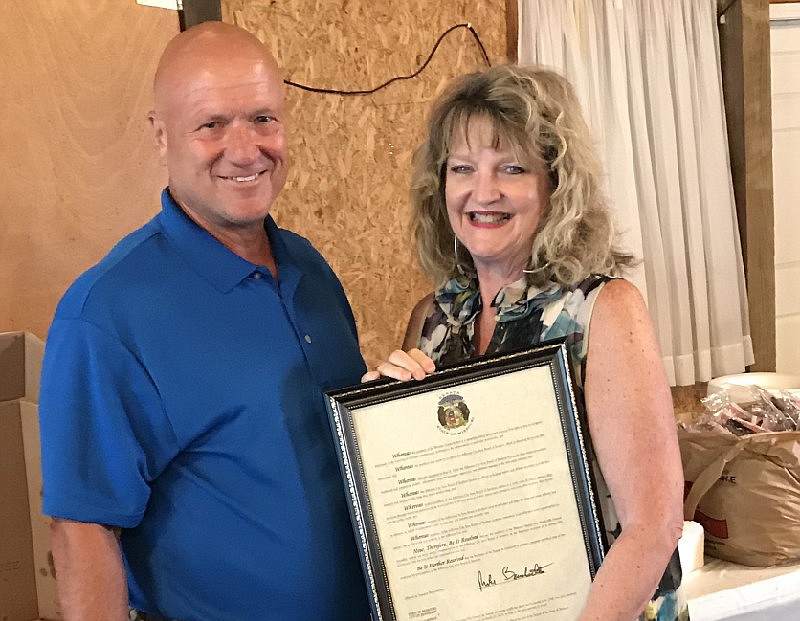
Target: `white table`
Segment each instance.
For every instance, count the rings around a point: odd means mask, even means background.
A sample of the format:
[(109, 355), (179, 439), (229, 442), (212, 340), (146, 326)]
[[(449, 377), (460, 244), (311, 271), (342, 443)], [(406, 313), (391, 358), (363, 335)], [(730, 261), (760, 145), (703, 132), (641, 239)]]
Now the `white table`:
[(707, 557), (704, 566), (683, 576), (683, 586), (688, 602), (691, 621), (800, 621), (800, 563), (786, 566), (762, 568), (747, 567)]

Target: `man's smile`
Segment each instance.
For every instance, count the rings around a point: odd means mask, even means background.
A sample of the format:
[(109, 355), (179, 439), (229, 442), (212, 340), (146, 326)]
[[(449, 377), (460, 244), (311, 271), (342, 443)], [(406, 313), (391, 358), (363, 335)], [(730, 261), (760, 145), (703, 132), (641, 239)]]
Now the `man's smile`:
[(248, 176), (226, 176), (220, 175), (220, 178), (233, 181), (239, 183), (243, 183), (250, 182), (254, 181), (260, 177), (265, 171), (261, 171)]

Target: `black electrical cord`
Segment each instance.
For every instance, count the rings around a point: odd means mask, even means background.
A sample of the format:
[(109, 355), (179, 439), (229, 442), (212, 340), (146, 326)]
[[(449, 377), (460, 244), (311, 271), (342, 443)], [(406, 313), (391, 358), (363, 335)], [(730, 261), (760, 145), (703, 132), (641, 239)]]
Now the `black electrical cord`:
[(718, 18), (724, 15), (732, 6), (736, 1), (737, 0), (728, 0), (728, 1), (724, 6), (720, 7), (719, 8), (720, 3), (718, 1), (718, 9), (717, 14)]
[(396, 81), (412, 79), (419, 75), (426, 67), (429, 64), (442, 41), (447, 35), (459, 28), (466, 28), (473, 36), (479, 47), (487, 66), (491, 65), (488, 55), (477, 33), (470, 23), (461, 23), (453, 26), (440, 35), (424, 63), (412, 74), (405, 76), (397, 76), (390, 79), (376, 87), (366, 90), (361, 90), (347, 91), (334, 89), (318, 88), (300, 84), (294, 82), (289, 80), (284, 80), (285, 84), (311, 92), (328, 94), (349, 95), (365, 95), (372, 94)]

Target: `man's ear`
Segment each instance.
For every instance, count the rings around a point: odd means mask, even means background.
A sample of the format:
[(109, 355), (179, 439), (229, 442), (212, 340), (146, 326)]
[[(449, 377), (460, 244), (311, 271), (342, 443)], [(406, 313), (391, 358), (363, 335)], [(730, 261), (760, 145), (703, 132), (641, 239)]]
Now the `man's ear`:
[(153, 139), (158, 150), (160, 159), (162, 164), (166, 164), (167, 152), (167, 134), (164, 122), (160, 119), (154, 110), (151, 110), (147, 116), (149, 122), (153, 133)]

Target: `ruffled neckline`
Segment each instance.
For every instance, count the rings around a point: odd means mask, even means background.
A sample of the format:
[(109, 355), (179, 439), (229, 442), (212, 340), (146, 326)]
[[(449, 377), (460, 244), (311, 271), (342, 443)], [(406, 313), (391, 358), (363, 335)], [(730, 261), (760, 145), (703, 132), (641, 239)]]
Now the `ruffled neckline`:
[[(562, 287), (556, 283), (550, 283), (542, 288), (527, 283), (527, 278), (524, 274), (520, 279), (503, 287), (494, 298), (491, 305), (497, 309), (496, 321), (501, 322), (516, 320), (525, 317), (533, 311), (558, 298), (562, 292)], [(447, 281), (435, 294), (435, 299), (450, 325), (459, 326), (472, 323), (483, 308), (476, 278), (457, 277)]]

